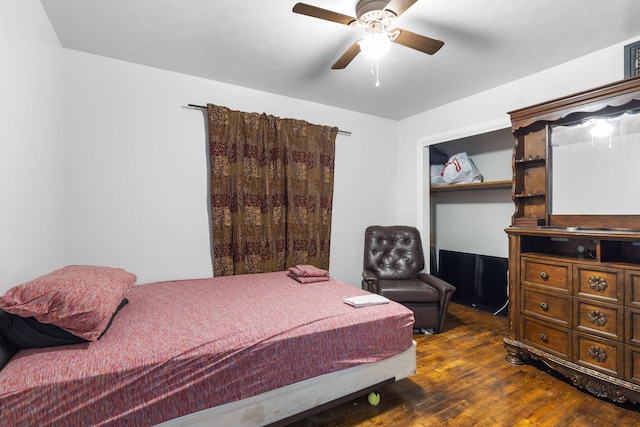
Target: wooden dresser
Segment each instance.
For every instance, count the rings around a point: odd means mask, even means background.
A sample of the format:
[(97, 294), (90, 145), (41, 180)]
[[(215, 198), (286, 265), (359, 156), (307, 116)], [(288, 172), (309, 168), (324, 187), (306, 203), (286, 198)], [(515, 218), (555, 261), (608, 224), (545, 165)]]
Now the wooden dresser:
[(510, 310), (511, 336), (505, 339), (508, 361), (517, 364), (529, 359), (540, 360), (569, 378), (574, 384), (602, 397), (607, 397), (619, 402), (631, 401), (635, 403), (640, 401), (640, 244), (640, 233), (623, 231), (617, 232), (595, 230), (589, 231), (568, 231), (564, 228), (542, 227), (534, 229), (523, 227), (512, 227), (507, 230), (510, 248), (510, 283), (516, 284), (510, 288)]
[[(640, 79), (634, 78), (516, 111), (511, 112), (515, 142), (513, 161), (513, 197), (515, 208), (511, 226), (506, 229), (509, 240), (509, 307), (510, 335), (504, 339), (508, 362), (516, 364), (536, 360), (563, 374), (577, 386), (599, 396), (619, 402), (640, 403), (640, 217), (639, 212), (590, 214), (582, 212), (556, 214), (552, 205), (553, 156), (551, 152), (552, 126), (579, 123), (602, 115), (612, 117), (620, 111), (640, 111)], [(625, 197), (640, 198), (640, 182), (634, 182), (629, 191), (619, 188), (611, 188)], [(583, 190), (581, 197), (591, 198), (596, 205), (600, 196)], [(640, 144), (640, 134), (631, 136)], [(587, 173), (585, 179), (597, 179)]]

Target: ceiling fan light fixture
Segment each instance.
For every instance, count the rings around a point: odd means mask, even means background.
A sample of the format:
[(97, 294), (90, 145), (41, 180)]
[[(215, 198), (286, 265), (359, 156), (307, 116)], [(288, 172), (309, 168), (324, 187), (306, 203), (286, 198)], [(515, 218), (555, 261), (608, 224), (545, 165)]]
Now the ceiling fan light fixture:
[(390, 37), (381, 32), (374, 32), (369, 34), (360, 40), (359, 44), (361, 52), (370, 59), (377, 60), (381, 58), (390, 50), (391, 42)]
[(443, 46), (444, 42), (405, 30), (394, 27), (395, 20), (419, 0), (358, 0), (356, 7), (356, 18), (351, 16), (303, 3), (295, 3), (292, 12), (364, 30), (367, 35), (349, 46), (339, 59), (332, 65), (331, 69), (337, 70), (344, 69), (361, 52), (373, 60), (376, 64), (389, 51), (391, 43), (399, 44), (426, 54), (433, 55)]

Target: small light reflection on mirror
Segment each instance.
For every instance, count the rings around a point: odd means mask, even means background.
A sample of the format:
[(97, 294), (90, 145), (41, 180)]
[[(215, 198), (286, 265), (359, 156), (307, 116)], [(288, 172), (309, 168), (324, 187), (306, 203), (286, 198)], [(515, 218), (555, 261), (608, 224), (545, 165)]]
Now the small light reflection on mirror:
[(591, 129), (591, 133), (593, 137), (600, 138), (610, 136), (613, 129), (613, 126), (605, 119), (596, 119)]

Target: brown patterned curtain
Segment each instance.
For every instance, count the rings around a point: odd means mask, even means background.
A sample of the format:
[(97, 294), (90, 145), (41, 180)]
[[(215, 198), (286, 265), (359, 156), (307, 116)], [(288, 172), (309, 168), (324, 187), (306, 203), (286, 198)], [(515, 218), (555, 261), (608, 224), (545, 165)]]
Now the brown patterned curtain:
[(209, 149), (211, 170), (210, 183), (215, 276), (280, 271), (297, 264), (311, 264), (328, 270), (329, 264), (336, 128), (315, 125), (299, 120), (278, 118), (271, 115), (234, 111), (227, 108), (208, 104)]

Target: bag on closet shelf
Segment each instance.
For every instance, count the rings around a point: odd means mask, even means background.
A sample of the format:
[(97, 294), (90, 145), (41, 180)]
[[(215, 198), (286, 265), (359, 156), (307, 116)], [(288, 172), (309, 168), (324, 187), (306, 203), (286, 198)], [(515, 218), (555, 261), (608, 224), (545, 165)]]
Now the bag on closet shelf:
[(461, 152), (450, 157), (448, 162), (446, 163), (442, 172), (442, 177), (445, 182), (450, 184), (459, 183), (465, 183), (482, 182), (484, 179), (473, 162), (466, 152)]
[(442, 185), (446, 184), (443, 179), (442, 177), (442, 173), (444, 169), (444, 164), (433, 164), (431, 165), (430, 166), (430, 184), (431, 186)]

